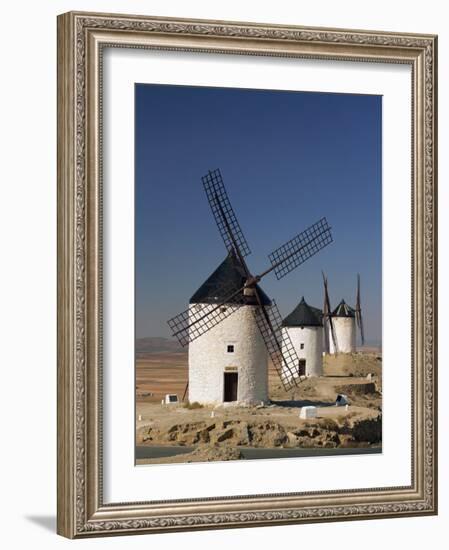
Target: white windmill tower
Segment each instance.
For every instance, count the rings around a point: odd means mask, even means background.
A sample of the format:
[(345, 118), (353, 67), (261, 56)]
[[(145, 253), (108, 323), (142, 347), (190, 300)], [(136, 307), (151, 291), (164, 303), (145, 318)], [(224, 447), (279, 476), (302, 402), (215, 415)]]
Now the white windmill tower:
[(334, 346), (332, 338), (329, 339), (330, 351), (331, 354), (340, 353), (354, 353), (356, 349), (356, 333), (355, 310), (352, 308), (342, 299), (338, 306), (333, 310), (331, 314), (338, 347)]
[(287, 333), (291, 341), (299, 358), (298, 375), (315, 376), (321, 376), (323, 364), (323, 312), (319, 309), (308, 305), (303, 297), (296, 307), (282, 322), (283, 330), (283, 338)]
[(327, 327), (326, 332), (325, 346), (327, 345), (328, 352), (332, 354), (341, 353), (354, 353), (356, 350), (356, 338), (357, 328), (359, 328), (362, 346), (364, 343), (364, 334), (360, 295), (360, 274), (357, 275), (356, 307), (355, 309), (348, 305), (343, 299), (333, 311), (331, 311), (328, 293), (327, 280), (323, 273), (324, 288), (325, 292), (325, 309), (323, 317), (325, 326)]
[(174, 335), (183, 346), (189, 345), (189, 379), (187, 387), (190, 401), (206, 404), (224, 403), (253, 404), (268, 400), (268, 354), (286, 391), (297, 385), (296, 375), (299, 360), (292, 344), (287, 337), (282, 341), (282, 318), (274, 300), (270, 300), (257, 284), (264, 276), (274, 270), (278, 280), (332, 242), (330, 227), (324, 217), (269, 255), (271, 266), (259, 275), (253, 276), (250, 272), (245, 260), (250, 251), (230, 203), (219, 170), (213, 170), (201, 179), (216, 222), (228, 252), (227, 257), (190, 299), (189, 308), (168, 321)]
[[(190, 299), (190, 318), (193, 322), (199, 316), (211, 312), (217, 304), (221, 304), (222, 313), (233, 312), (199, 338), (189, 342), (189, 401), (204, 403), (237, 402), (249, 404), (257, 404), (268, 401), (268, 355), (266, 346), (252, 311), (258, 302), (250, 297), (244, 302), (244, 294), (245, 270), (232, 250), (227, 257)], [(257, 284), (257, 290), (261, 303), (268, 308), (272, 302)], [(237, 292), (231, 299), (227, 297)]]

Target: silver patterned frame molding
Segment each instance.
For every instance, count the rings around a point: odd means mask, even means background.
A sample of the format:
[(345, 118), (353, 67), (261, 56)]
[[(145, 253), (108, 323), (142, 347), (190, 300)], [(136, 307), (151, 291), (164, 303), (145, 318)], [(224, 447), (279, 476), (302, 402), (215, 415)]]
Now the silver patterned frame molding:
[[(58, 16), (58, 510), (57, 529), (59, 534), (72, 538), (91, 536), (274, 525), (296, 523), (427, 515), (437, 514), (437, 204), (436, 179), (437, 37), (432, 35), (312, 28), (246, 23), (71, 12)], [(409, 64), (412, 70), (412, 280), (412, 470), (411, 486), (402, 487), (262, 495), (167, 501), (152, 501), (135, 503), (104, 504), (102, 492), (102, 251), (101, 66), (104, 46), (143, 48), (214, 53)]]

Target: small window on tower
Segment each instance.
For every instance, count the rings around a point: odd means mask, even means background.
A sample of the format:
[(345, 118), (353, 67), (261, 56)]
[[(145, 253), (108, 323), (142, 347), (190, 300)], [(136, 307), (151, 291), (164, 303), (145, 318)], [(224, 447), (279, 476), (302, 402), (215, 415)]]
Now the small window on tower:
[(234, 345), (227, 345), (227, 352), (230, 353), (234, 353)]
[(304, 343), (302, 343), (301, 342), (300, 347), (301, 350), (304, 349)]

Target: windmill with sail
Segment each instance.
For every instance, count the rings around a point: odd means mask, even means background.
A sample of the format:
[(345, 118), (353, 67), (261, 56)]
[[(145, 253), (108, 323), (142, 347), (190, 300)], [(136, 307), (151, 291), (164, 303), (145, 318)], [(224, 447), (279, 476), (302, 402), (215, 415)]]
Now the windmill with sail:
[(331, 228), (324, 217), (277, 249), (269, 255), (270, 266), (258, 275), (253, 275), (246, 261), (250, 250), (230, 202), (220, 171), (216, 169), (210, 171), (203, 177), (202, 181), (211, 210), (228, 253), (224, 260), (191, 297), (188, 309), (167, 321), (173, 334), (183, 346), (189, 346), (189, 370), (188, 393), (189, 401), (207, 404), (225, 403), (254, 404), (268, 401), (268, 357), (272, 363), (285, 390), (289, 390), (299, 384), (299, 360), (291, 341), (282, 336), (282, 317), (274, 300), (269, 298), (258, 284), (262, 279), (273, 271), (278, 281), (332, 242)]
[(325, 328), (324, 332), (325, 344), (325, 352), (330, 354), (347, 353), (353, 353), (356, 351), (357, 337), (357, 329), (359, 333), (362, 347), (365, 342), (362, 313), (360, 291), (360, 275), (357, 273), (356, 308), (349, 306), (343, 298), (333, 311), (331, 308), (328, 289), (328, 280), (323, 272), (324, 298), (323, 321)]

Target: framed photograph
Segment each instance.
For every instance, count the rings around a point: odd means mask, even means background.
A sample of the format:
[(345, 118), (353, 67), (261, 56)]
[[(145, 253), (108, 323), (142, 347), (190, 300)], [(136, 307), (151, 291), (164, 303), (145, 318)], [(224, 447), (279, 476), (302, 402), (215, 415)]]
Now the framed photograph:
[(71, 538), (125, 534), (437, 514), (436, 360), (437, 344), (436, 126), (437, 36), (73, 12), (58, 17), (58, 533)]

